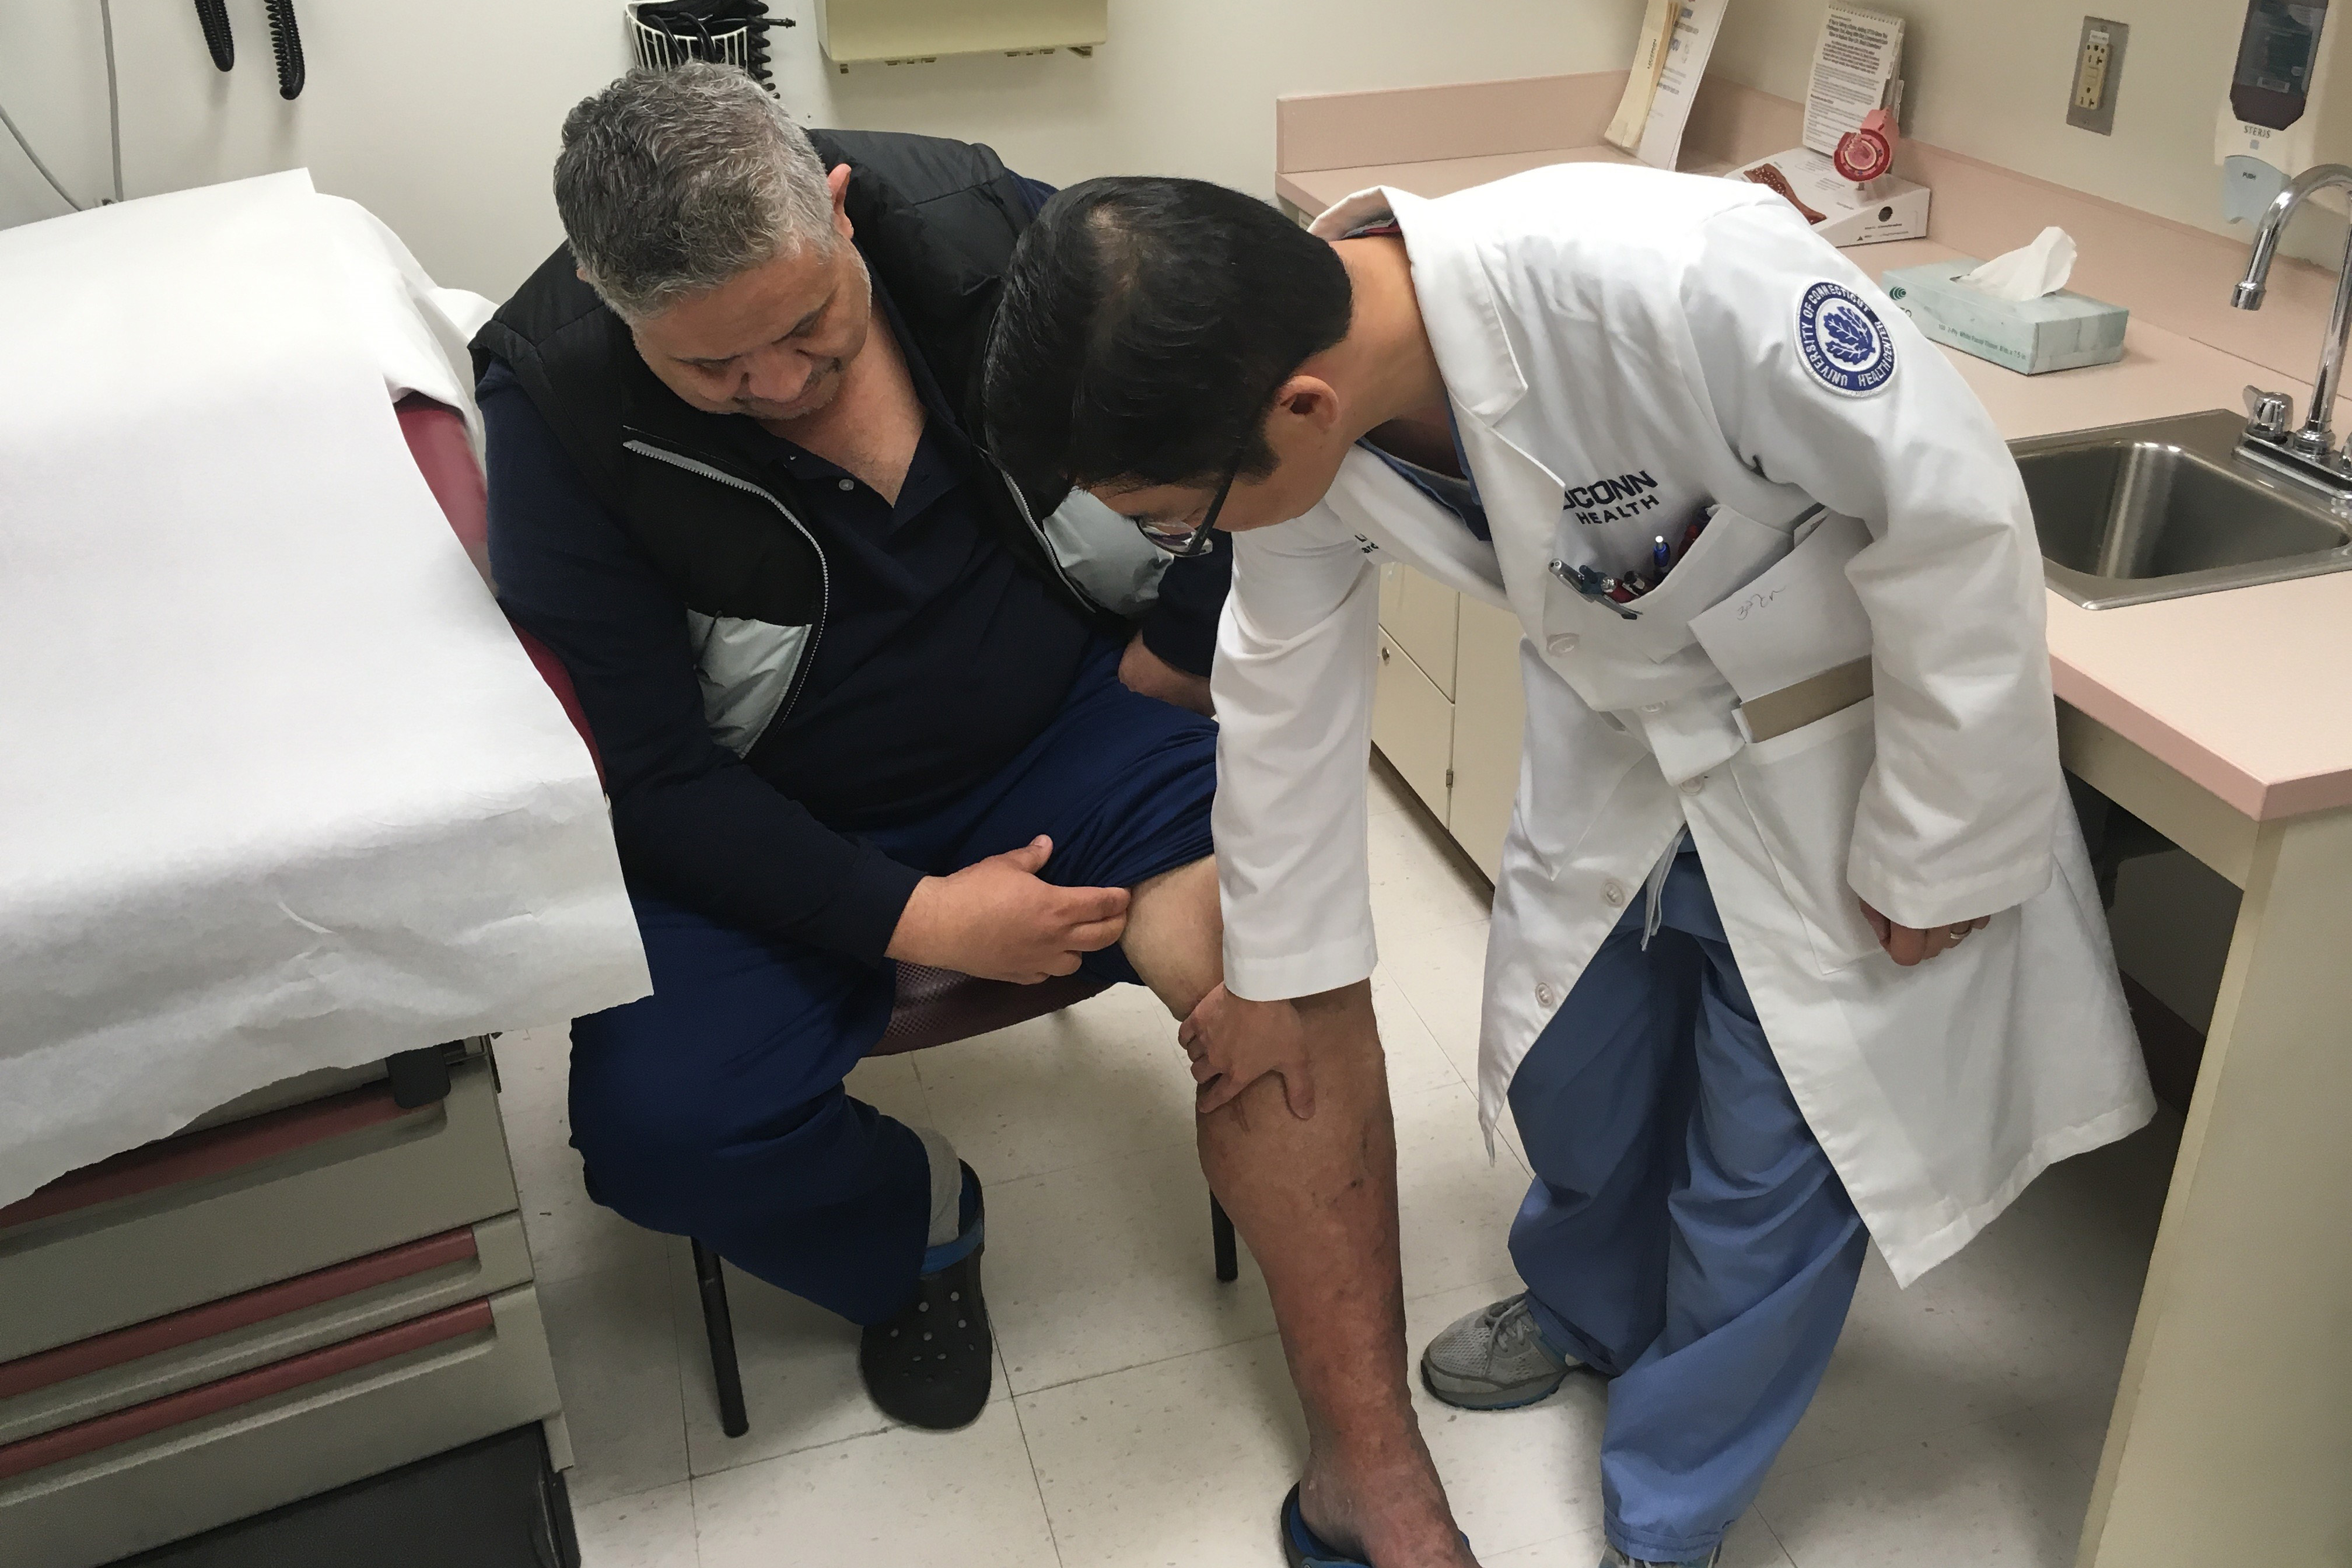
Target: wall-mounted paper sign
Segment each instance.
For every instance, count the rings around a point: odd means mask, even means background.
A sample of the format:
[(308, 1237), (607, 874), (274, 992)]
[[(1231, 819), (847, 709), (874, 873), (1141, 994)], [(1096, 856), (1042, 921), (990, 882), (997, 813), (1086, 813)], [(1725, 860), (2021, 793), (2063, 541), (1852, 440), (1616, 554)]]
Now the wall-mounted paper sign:
[(1899, 121), (1901, 90), (1900, 60), (1905, 24), (1902, 19), (1843, 5), (1830, 5), (1817, 45), (1809, 82), (1802, 144), (1825, 157), (1834, 156), (1841, 140), (1858, 131), (1870, 112), (1885, 107)]
[(1847, 5), (1832, 4), (1828, 10), (1817, 42), (1806, 101), (1802, 145), (1733, 170), (1731, 175), (1764, 184), (1790, 201), (1821, 236), (1833, 245), (1847, 246), (1925, 237), (1931, 192), (1892, 173), (1903, 85), (1900, 69), (1904, 21)]

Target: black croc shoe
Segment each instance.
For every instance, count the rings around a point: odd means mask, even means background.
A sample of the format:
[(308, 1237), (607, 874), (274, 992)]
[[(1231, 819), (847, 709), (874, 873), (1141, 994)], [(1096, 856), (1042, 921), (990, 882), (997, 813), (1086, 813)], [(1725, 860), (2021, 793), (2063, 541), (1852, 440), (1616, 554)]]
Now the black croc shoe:
[[(986, 1407), (992, 1382), (993, 1358), (987, 1313), (981, 1288), (981, 1259), (985, 1246), (976, 1240), (971, 1251), (957, 1262), (919, 1279), (916, 1299), (897, 1316), (864, 1329), (860, 1357), (861, 1372), (870, 1396), (886, 1415), (907, 1425), (931, 1430), (951, 1430), (971, 1424)], [(967, 1236), (984, 1225), (984, 1214), (976, 1212)]]

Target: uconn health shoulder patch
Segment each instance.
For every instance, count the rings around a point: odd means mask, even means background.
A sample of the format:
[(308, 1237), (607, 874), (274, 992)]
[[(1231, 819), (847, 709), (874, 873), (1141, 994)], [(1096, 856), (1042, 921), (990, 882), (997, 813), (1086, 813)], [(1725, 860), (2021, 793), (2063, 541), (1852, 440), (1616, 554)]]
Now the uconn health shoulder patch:
[(1891, 380), (1895, 371), (1895, 351), (1884, 323), (1868, 304), (1849, 289), (1825, 279), (1811, 285), (1802, 295), (1797, 312), (1797, 341), (1802, 359), (1813, 376), (1835, 393), (1857, 396), (1876, 393)]

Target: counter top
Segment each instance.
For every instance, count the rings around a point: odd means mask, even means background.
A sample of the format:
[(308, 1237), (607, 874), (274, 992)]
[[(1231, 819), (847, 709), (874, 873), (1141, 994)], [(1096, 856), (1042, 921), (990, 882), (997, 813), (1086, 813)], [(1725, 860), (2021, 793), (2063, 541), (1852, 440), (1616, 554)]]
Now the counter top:
[[(2352, 805), (2352, 571), (2137, 605), (2091, 611), (2050, 593), (2048, 633), (2057, 694), (2248, 816), (2261, 821)], [(2134, 315), (2121, 361), (2106, 365), (2028, 377), (1945, 348), (2009, 439), (2238, 406), (2245, 384), (2282, 385), (2281, 374)], [(1567, 146), (1279, 174), (1277, 194), (1310, 214), (1355, 191), (1384, 184), (1432, 196), (1559, 161), (1632, 161), (1610, 146)], [(1889, 269), (1965, 253), (1934, 239), (1853, 247), (1847, 253), (1874, 279)], [(1728, 161), (1689, 159), (1685, 164), (1704, 173), (1731, 166)]]
[[(2117, 608), (2088, 610), (2054, 593), (2048, 594), (2048, 634), (2057, 694), (2256, 821), (2352, 805), (2352, 571)], [(2136, 320), (2127, 327), (2124, 359), (2105, 365), (2027, 377), (1949, 348), (1944, 350), (2010, 439), (2221, 408), (2236, 410), (2247, 384), (2279, 384), (2274, 374), (2191, 339)], [(1874, 279), (1889, 269), (1960, 254), (1930, 240), (1861, 247), (1851, 253)]]

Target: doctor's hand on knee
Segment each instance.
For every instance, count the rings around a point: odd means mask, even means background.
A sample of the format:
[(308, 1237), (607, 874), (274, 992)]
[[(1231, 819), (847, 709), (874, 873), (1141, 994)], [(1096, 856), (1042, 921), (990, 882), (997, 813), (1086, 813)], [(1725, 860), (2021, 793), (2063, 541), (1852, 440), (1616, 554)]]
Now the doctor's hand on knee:
[(1271, 1076), (1281, 1082), (1286, 1107), (1297, 1120), (1310, 1120), (1316, 1110), (1316, 1058), (1320, 1050), (1349, 1047), (1351, 1026), (1370, 1026), (1369, 984), (1360, 984), (1314, 996), (1284, 1000), (1255, 1001), (1235, 996), (1221, 984), (1205, 995), (1179, 1030), (1179, 1042), (1191, 1058), (1191, 1071), (1198, 1088), (1195, 1110), (1205, 1117), (1231, 1104), (1260, 1079)]
[(1126, 888), (1060, 887), (1038, 877), (1052, 853), (1052, 841), (1042, 835), (1023, 847), (989, 858), (945, 877), (926, 877), (918, 884), (899, 919), (885, 955), (894, 960), (938, 967), (987, 979), (1030, 984), (1075, 972), (1083, 954), (1109, 946), (1124, 933), (1130, 895)]
[(1958, 946), (1968, 935), (1989, 925), (1990, 916), (1927, 928), (1914, 928), (1895, 923), (1865, 900), (1857, 900), (1882, 948), (1899, 966), (1911, 967)]

